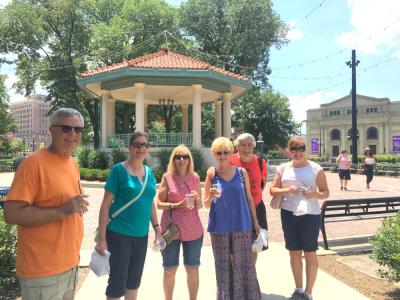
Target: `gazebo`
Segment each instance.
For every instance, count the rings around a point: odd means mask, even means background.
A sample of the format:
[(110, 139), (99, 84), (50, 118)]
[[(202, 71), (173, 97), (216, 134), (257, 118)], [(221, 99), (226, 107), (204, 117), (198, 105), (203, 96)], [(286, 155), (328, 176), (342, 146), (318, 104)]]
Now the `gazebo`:
[[(91, 70), (81, 74), (77, 84), (85, 91), (94, 97), (101, 98), (101, 149), (109, 148), (109, 141), (117, 139), (127, 144), (128, 135), (115, 135), (115, 101), (121, 101), (135, 103), (135, 114), (136, 130), (143, 131), (147, 128), (147, 105), (161, 105), (165, 99), (172, 99), (167, 102), (182, 106), (182, 133), (163, 133), (164, 143), (158, 143), (160, 137), (150, 132), (150, 139), (153, 146), (174, 146), (181, 143), (200, 148), (202, 144), (201, 137), (201, 103), (215, 102), (215, 137), (222, 136), (231, 137), (231, 103), (234, 99), (247, 92), (252, 87), (248, 78), (213, 66), (208, 63), (176, 53), (163, 47), (159, 52), (150, 54), (112, 65)], [(188, 117), (188, 106), (192, 104), (192, 132), (189, 134)], [(223, 103), (223, 113), (221, 107), (222, 102)]]

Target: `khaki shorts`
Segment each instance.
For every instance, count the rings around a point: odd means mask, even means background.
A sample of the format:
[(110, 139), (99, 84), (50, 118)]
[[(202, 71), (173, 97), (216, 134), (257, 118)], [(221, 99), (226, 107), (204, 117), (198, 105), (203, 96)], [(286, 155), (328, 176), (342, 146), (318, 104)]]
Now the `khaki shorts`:
[(63, 273), (47, 277), (37, 278), (33, 279), (29, 279), (19, 278), (20, 285), (22, 290), (21, 292), (22, 300), (70, 300), (74, 299), (75, 288), (77, 284), (78, 278), (78, 266)]

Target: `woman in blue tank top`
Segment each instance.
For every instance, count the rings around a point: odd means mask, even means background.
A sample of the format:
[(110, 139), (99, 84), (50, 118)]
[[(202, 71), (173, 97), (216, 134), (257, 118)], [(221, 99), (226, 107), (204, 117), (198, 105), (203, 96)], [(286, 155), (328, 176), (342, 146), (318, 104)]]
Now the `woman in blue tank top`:
[(232, 166), (230, 160), (233, 150), (233, 146), (230, 140), (224, 137), (214, 140), (211, 149), (216, 159), (215, 175), (208, 174), (205, 183), (205, 195), (204, 206), (210, 208), (208, 230), (210, 232), (215, 263), (217, 286), (217, 300), (226, 300), (242, 299), (247, 300), (260, 300), (261, 293), (252, 256), (252, 231), (253, 227), (258, 233), (260, 227), (257, 220), (256, 213), (250, 190), (248, 174), (244, 169)]

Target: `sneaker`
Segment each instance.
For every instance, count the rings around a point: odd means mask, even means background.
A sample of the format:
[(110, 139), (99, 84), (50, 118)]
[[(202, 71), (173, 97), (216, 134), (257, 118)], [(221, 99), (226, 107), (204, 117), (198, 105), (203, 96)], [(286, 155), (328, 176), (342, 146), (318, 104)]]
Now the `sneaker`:
[(344, 191), (347, 191), (347, 189), (348, 188), (344, 187)]
[(305, 292), (300, 292), (296, 290), (295, 290), (292, 295), (289, 299), (290, 300), (302, 300), (307, 299), (305, 294), (303, 293)]
[(341, 187), (340, 189), (342, 192), (343, 188), (343, 187)]
[(367, 189), (369, 190), (370, 189), (370, 185), (368, 183), (367, 185)]

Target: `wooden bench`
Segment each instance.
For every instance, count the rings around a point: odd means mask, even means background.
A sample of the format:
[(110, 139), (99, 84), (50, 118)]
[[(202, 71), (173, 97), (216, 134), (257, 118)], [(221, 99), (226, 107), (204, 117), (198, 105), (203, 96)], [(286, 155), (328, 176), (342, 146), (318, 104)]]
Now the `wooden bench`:
[(393, 176), (398, 177), (398, 176), (400, 172), (400, 167), (394, 166), (383, 166), (379, 169), (377, 169), (375, 173), (378, 175)]
[(324, 242), (324, 247), (327, 251), (329, 249), (326, 235), (325, 222), (335, 222), (367, 219), (391, 216), (400, 210), (400, 196), (396, 197), (373, 198), (353, 199), (327, 200), (323, 203), (321, 210), (321, 230)]

